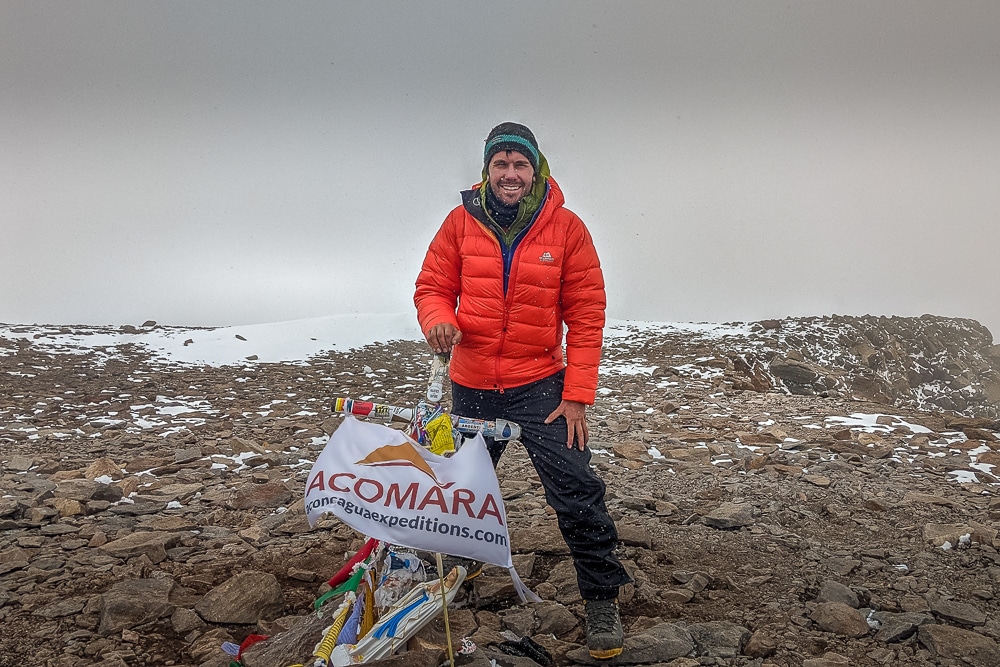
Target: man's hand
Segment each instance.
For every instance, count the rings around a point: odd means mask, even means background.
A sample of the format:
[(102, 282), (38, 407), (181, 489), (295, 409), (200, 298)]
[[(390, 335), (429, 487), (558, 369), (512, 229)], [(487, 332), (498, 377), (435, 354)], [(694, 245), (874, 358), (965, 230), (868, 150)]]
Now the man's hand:
[(567, 424), (567, 448), (571, 450), (574, 446), (581, 451), (585, 451), (586, 446), (589, 436), (586, 420), (586, 404), (574, 401), (562, 400), (555, 410), (545, 419), (545, 424), (550, 424), (560, 416), (565, 417)]
[(461, 342), (462, 336), (462, 332), (456, 327), (449, 323), (444, 323), (433, 326), (427, 333), (426, 339), (432, 350), (437, 354), (450, 354), (453, 347)]

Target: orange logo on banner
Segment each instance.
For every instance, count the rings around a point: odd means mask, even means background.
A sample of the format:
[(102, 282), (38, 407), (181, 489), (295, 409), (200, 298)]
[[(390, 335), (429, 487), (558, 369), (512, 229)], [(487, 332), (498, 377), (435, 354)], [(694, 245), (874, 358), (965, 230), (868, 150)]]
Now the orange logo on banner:
[(376, 449), (363, 459), (355, 464), (375, 467), (392, 466), (408, 466), (416, 468), (430, 477), (439, 486), (443, 486), (439, 481), (433, 471), (427, 463), (415, 450), (410, 444), (405, 443), (397, 445), (385, 445)]

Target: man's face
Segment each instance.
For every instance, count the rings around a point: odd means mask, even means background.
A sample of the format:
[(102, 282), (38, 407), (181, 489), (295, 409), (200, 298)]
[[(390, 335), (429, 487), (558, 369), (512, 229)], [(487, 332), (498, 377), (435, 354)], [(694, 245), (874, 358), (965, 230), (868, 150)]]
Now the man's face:
[(515, 205), (530, 192), (533, 184), (534, 170), (528, 158), (520, 152), (510, 150), (497, 152), (491, 159), (488, 165), (488, 182), (493, 192), (502, 203), (508, 206)]

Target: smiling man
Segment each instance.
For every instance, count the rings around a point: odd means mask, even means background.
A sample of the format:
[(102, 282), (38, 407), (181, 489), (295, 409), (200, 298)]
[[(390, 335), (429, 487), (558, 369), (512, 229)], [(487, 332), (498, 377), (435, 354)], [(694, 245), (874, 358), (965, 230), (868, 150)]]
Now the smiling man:
[[(608, 659), (622, 652), (623, 633), (616, 600), (620, 586), (631, 581), (614, 553), (619, 536), (605, 506), (605, 483), (591, 470), (586, 409), (595, 399), (606, 304), (603, 277), (591, 236), (579, 217), (563, 206), (564, 198), (530, 129), (517, 123), (504, 123), (494, 128), (486, 139), (482, 182), (462, 194), (462, 205), (451, 211), (431, 243), (416, 282), (414, 301), (422, 331), (435, 353), (449, 353), (454, 413), (469, 417), (512, 420), (522, 426), (521, 440), (537, 472), (574, 561), (580, 593), (586, 603), (588, 647), (593, 658)], [(506, 443), (486, 440), (495, 467)]]

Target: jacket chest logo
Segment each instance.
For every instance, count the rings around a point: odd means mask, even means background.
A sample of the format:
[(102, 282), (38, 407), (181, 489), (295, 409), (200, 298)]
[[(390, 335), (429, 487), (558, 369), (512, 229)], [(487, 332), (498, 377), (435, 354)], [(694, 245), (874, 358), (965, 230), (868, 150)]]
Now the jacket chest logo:
[(553, 263), (555, 260), (551, 253), (545, 250), (539, 258), (539, 261), (543, 263)]

